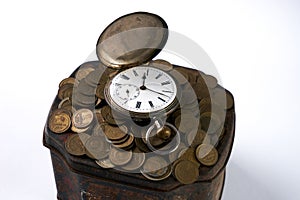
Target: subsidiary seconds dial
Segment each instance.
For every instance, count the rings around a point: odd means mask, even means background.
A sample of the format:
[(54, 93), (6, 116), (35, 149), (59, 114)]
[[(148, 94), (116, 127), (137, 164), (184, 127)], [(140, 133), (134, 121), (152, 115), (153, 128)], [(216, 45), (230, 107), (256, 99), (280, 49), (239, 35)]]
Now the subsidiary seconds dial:
[(176, 99), (177, 90), (176, 83), (170, 75), (163, 71), (159, 69), (153, 67), (145, 66), (138, 66), (123, 71), (116, 75), (109, 84), (106, 91), (106, 99), (110, 102), (112, 106), (120, 109), (138, 113), (148, 113), (160, 111), (169, 108)]

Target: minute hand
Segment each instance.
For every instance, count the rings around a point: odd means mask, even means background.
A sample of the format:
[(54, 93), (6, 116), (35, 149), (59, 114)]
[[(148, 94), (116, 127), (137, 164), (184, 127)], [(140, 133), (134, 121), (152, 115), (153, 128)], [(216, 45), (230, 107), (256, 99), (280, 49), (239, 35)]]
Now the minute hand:
[(153, 92), (167, 97), (170, 98), (168, 95), (162, 93), (151, 89), (147, 87), (147, 91), (148, 90)]

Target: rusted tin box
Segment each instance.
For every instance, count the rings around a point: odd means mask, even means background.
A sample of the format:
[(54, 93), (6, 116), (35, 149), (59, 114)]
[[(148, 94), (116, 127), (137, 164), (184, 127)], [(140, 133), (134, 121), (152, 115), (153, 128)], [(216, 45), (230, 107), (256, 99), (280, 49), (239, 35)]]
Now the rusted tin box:
[[(180, 200), (186, 199), (217, 200), (221, 198), (225, 177), (225, 171), (226, 165), (230, 156), (234, 138), (235, 122), (235, 114), (234, 107), (226, 112), (225, 127), (225, 133), (217, 148), (219, 153), (219, 159), (216, 165), (211, 168), (200, 166), (200, 175), (198, 181), (193, 184), (187, 185), (181, 184), (172, 177), (162, 181), (154, 182), (148, 180), (140, 174), (131, 174), (112, 169), (102, 169), (92, 160), (86, 157), (78, 157), (68, 154), (65, 149), (64, 143), (69, 134), (55, 134), (49, 130), (46, 124), (43, 136), (43, 144), (50, 149), (57, 190), (57, 199), (66, 200), (110, 199), (161, 199)], [(57, 108), (58, 100), (56, 97), (50, 110)]]

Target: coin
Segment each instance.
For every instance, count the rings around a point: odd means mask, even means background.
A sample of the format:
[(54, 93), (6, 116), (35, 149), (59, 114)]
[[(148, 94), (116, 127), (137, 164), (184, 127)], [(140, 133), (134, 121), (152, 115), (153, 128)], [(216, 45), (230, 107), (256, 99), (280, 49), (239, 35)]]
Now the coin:
[(71, 129), (74, 133), (83, 133), (89, 130), (90, 127), (82, 128), (78, 128), (73, 125), (72, 124)]
[(160, 69), (164, 71), (169, 71), (173, 69), (173, 65), (167, 61), (166, 60), (158, 59), (156, 60), (150, 61), (149, 65), (152, 66), (153, 66)]
[(182, 160), (188, 160), (194, 163), (199, 167), (200, 165), (196, 157), (195, 152), (196, 149), (191, 147), (189, 147), (189, 148), (183, 151), (178, 154), (178, 158)]
[(75, 79), (73, 77), (69, 77), (64, 79), (59, 83), (59, 87), (60, 89), (63, 85), (70, 84), (74, 85), (75, 83)]
[(134, 150), (132, 157), (132, 158), (129, 163), (125, 164), (127, 165), (122, 166), (122, 169), (129, 171), (133, 171), (138, 169), (144, 164), (145, 158), (145, 153), (141, 152), (138, 150)]
[(116, 141), (117, 139), (117, 141), (122, 139), (123, 138), (127, 135), (127, 131), (128, 131), (126, 126), (122, 126), (122, 129), (119, 127), (108, 125), (105, 126), (105, 130), (104, 132), (106, 136), (109, 140)]
[(73, 125), (77, 128), (85, 128), (89, 126), (92, 122), (94, 118), (93, 113), (91, 110), (84, 108), (78, 110), (73, 114), (72, 121)]
[(176, 165), (174, 169), (175, 178), (181, 183), (184, 184), (191, 184), (198, 180), (199, 175), (199, 171), (198, 167), (195, 163), (188, 160), (180, 160)]
[(68, 106), (72, 106), (72, 102), (70, 98), (71, 97), (67, 97), (63, 99), (63, 101), (62, 99), (58, 105), (58, 109), (63, 108)]
[(104, 99), (105, 99), (104, 91), (105, 85), (106, 84), (102, 83), (98, 85), (97, 84), (96, 93), (95, 95), (99, 98)]
[(113, 143), (113, 146), (119, 148), (124, 148), (128, 147), (132, 145), (134, 141), (134, 137), (132, 133), (130, 133), (128, 138), (123, 142), (124, 141), (117, 143), (119, 144)]
[(81, 139), (78, 134), (74, 134), (69, 136), (68, 137), (65, 143), (65, 147), (68, 153), (72, 155), (79, 156), (84, 155), (86, 151), (83, 143)]
[(132, 151), (125, 151), (121, 149), (113, 148), (112, 148), (109, 153), (109, 158), (112, 163), (117, 166), (125, 165), (126, 164), (131, 160), (132, 156)]
[(192, 141), (189, 137), (188, 141), (190, 142), (191, 141), (193, 142), (189, 143), (187, 144), (190, 144), (191, 147), (196, 147), (201, 144), (202, 144), (206, 136), (206, 132), (205, 132), (202, 130), (198, 130), (195, 137), (194, 137)]
[(180, 152), (183, 152), (189, 148), (182, 142), (181, 142), (176, 150), (170, 153), (169, 156), (169, 161), (172, 162), (173, 162), (178, 159), (179, 156), (178, 156)]
[(196, 150), (196, 156), (200, 163), (206, 166), (212, 166), (216, 164), (218, 160), (218, 153), (217, 151), (212, 145), (208, 144), (202, 144), (198, 146)]
[(183, 86), (188, 83), (188, 79), (180, 73), (179, 72), (175, 70), (171, 70), (169, 73), (175, 80), (179, 85)]
[(103, 124), (106, 123), (106, 122), (101, 112), (101, 109), (97, 109), (96, 111), (95, 109), (95, 114), (98, 122), (99, 124)]
[(106, 159), (97, 160), (95, 161), (97, 165), (98, 164), (100, 167), (107, 169), (116, 167), (115, 166), (115, 165), (111, 163), (110, 159), (108, 158), (104, 158)]
[(228, 110), (229, 109), (233, 107), (234, 102), (232, 94), (225, 90), (226, 89), (220, 88), (215, 88), (213, 91), (212, 97), (212, 101), (213, 101), (217, 103), (224, 108)]
[(148, 148), (148, 147), (144, 142), (142, 138), (136, 137), (135, 138), (135, 143), (137, 147), (137, 148), (143, 152), (148, 153), (152, 151)]
[(110, 146), (109, 145), (106, 141), (104, 137), (98, 136), (92, 136), (86, 141), (85, 145), (86, 149), (86, 153), (90, 158), (99, 160), (104, 158), (108, 156), (110, 150)]
[(95, 70), (95, 62), (86, 62), (88, 63), (83, 63), (79, 68), (75, 75), (76, 80), (80, 81), (81, 80), (84, 78), (90, 73)]
[(154, 156), (147, 158), (145, 162), (141, 171), (146, 174), (152, 177), (161, 177), (168, 172), (168, 165), (169, 165), (163, 157), (159, 156)]
[(93, 129), (92, 135), (97, 136), (103, 136), (103, 138), (105, 134), (104, 133), (104, 125), (100, 124), (96, 124)]
[(73, 86), (75, 85), (71, 84), (67, 84), (63, 85), (63, 86), (59, 88), (58, 93), (58, 97), (60, 100), (64, 99), (68, 97), (71, 98), (73, 93)]
[(216, 114), (209, 112), (204, 112), (206, 113), (202, 113), (200, 117), (201, 124), (201, 128), (209, 134), (211, 133), (215, 133), (221, 126), (221, 122), (219, 118)]
[(66, 113), (68, 112), (60, 109), (56, 109), (51, 115), (49, 119), (48, 124), (50, 130), (55, 133), (63, 133), (69, 129), (71, 125), (71, 122), (70, 115)]
[(217, 80), (214, 76), (208, 75), (204, 75), (203, 77), (205, 81), (207, 86), (210, 88), (214, 88), (218, 85), (218, 81)]
[(85, 79), (86, 82), (89, 86), (96, 87), (99, 82), (100, 79), (103, 74), (104, 70), (103, 68), (97, 68), (97, 69), (88, 74)]
[(164, 167), (163, 171), (166, 173), (159, 175), (161, 176), (152, 176), (152, 174), (146, 173), (141, 170), (142, 175), (148, 179), (154, 181), (160, 181), (165, 179), (169, 177), (172, 173), (172, 168), (169, 164), (169, 166)]
[(76, 92), (80, 93), (86, 96), (94, 97), (96, 92), (96, 86), (91, 86), (86, 83), (85, 79), (83, 79), (83, 80), (79, 82), (78, 86), (76, 88)]

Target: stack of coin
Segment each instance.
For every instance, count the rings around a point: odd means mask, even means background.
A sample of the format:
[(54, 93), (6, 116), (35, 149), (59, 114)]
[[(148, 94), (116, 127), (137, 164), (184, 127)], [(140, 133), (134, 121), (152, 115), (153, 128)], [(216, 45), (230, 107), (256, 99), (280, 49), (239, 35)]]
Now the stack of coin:
[(132, 133), (128, 133), (128, 129), (127, 126), (123, 125), (118, 127), (118, 126), (105, 125), (104, 128), (104, 133), (107, 139), (114, 147), (126, 150), (128, 149), (132, 149), (135, 143), (134, 142), (134, 136)]
[(198, 71), (181, 67), (176, 67), (163, 60), (155, 60), (148, 64), (161, 69), (173, 76), (183, 95), (179, 100), (180, 106), (167, 116), (166, 121), (178, 129), (180, 136), (180, 144), (165, 157), (157, 154), (152, 147), (159, 150), (166, 148), (176, 135), (165, 126), (160, 129), (152, 129), (146, 142), (146, 134), (151, 124), (141, 126), (116, 111), (112, 110), (105, 100), (104, 95), (104, 88), (109, 79), (116, 75), (119, 71), (107, 68), (98, 62), (88, 62), (82, 65), (73, 77), (66, 78), (60, 82), (57, 98), (58, 102), (57, 107), (50, 113), (48, 126), (52, 133), (60, 134), (64, 133), (68, 134), (65, 146), (66, 151), (73, 156), (81, 156), (85, 155), (94, 160), (103, 169), (112, 168), (141, 174), (149, 180), (158, 181), (166, 179), (172, 174), (181, 184), (190, 184), (197, 181), (203, 167), (213, 167), (218, 161), (218, 145), (225, 134), (224, 122), (227, 110), (233, 108), (233, 98), (231, 94), (219, 86), (216, 78)]

